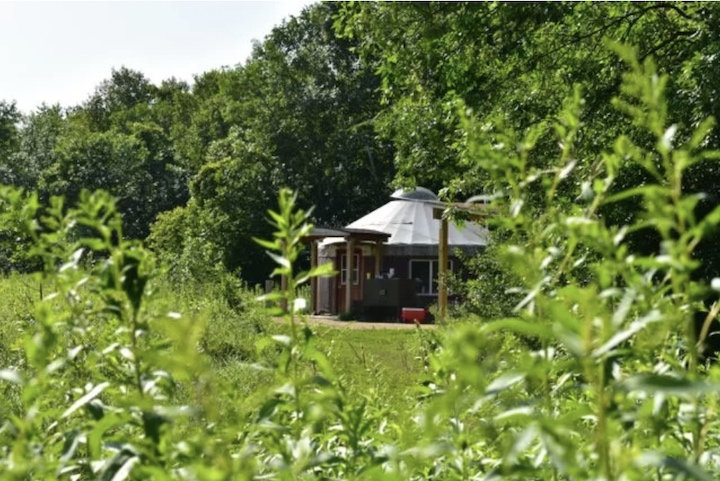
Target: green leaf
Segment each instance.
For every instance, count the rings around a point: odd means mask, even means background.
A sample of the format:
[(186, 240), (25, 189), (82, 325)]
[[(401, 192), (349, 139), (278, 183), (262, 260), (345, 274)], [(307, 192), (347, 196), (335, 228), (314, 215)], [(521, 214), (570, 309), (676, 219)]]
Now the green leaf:
[(15, 384), (23, 384), (23, 380), (22, 376), (18, 371), (7, 369), (2, 369), (0, 372), (0, 380), (6, 381)]
[(488, 333), (507, 330), (523, 335), (531, 336), (535, 336), (541, 339), (548, 339), (552, 338), (552, 330), (547, 326), (540, 325), (536, 322), (530, 322), (520, 319), (508, 318), (483, 325), (482, 330)]
[(266, 420), (273, 416), (277, 410), (277, 407), (285, 402), (281, 398), (276, 396), (277, 397), (272, 397), (266, 400), (260, 408), (257, 417), (257, 421), (261, 422)]
[(260, 245), (261, 246), (271, 250), (279, 250), (281, 249), (281, 245), (279, 241), (277, 240), (273, 242), (268, 241), (260, 238), (253, 237), (253, 241)]
[(291, 344), (291, 340), (290, 336), (284, 335), (275, 335), (271, 337), (272, 340), (277, 343), (283, 345), (288, 346)]
[(87, 393), (72, 404), (61, 416), (61, 418), (66, 418), (78, 409), (96, 397), (106, 388), (111, 384), (108, 382), (104, 382), (95, 386)]
[(127, 418), (114, 413), (110, 413), (94, 424), (93, 428), (88, 435), (88, 449), (92, 458), (99, 459), (102, 454), (102, 443), (106, 433), (110, 430), (123, 425), (127, 424), (129, 420)]
[(511, 463), (515, 463), (523, 452), (525, 452), (532, 443), (538, 436), (538, 429), (536, 424), (530, 424), (516, 436), (513, 444), (507, 455), (507, 460)]
[(648, 197), (665, 196), (669, 195), (668, 191), (665, 187), (658, 185), (653, 184), (649, 185), (644, 185), (624, 190), (614, 195), (608, 197), (605, 201), (606, 205), (617, 202), (636, 196), (644, 196)]
[(604, 344), (593, 351), (592, 356), (595, 357), (600, 357), (606, 354), (620, 344), (626, 341), (645, 328), (648, 324), (662, 320), (662, 316), (658, 310), (653, 310), (641, 319), (633, 322), (625, 329), (618, 332)]
[(649, 451), (641, 454), (637, 457), (636, 462), (643, 467), (649, 466), (657, 468), (664, 468), (669, 469), (693, 479), (700, 481), (715, 481), (715, 478), (698, 466), (684, 459), (670, 457), (654, 451)]
[(274, 262), (286, 269), (289, 269), (291, 266), (290, 260), (282, 256), (269, 251), (266, 251), (267, 255), (272, 258)]
[(495, 395), (506, 389), (515, 385), (525, 379), (525, 375), (518, 373), (506, 373), (501, 375), (490, 383), (486, 389), (486, 395)]
[(720, 391), (720, 385), (713, 384), (703, 381), (691, 381), (687, 379), (667, 375), (649, 374), (641, 374), (630, 377), (621, 383), (625, 388), (631, 391), (641, 391), (649, 393), (662, 393), (667, 395), (690, 396)]
[(79, 241), (81, 245), (83, 245), (89, 248), (94, 251), (102, 251), (108, 248), (108, 245), (103, 241), (99, 239), (95, 238), (83, 238)]
[(333, 380), (336, 378), (334, 370), (331, 364), (326, 355), (322, 352), (313, 348), (307, 357), (314, 361), (320, 370), (327, 379)]
[(712, 117), (707, 117), (695, 128), (693, 132), (690, 140), (688, 143), (688, 147), (691, 149), (695, 149), (701, 146), (712, 130), (715, 125), (715, 119)]
[(62, 449), (61, 461), (66, 462), (72, 458), (84, 437), (79, 430), (71, 430), (65, 434), (65, 440)]
[(106, 479), (108, 474), (112, 472), (112, 477), (108, 479), (111, 481), (123, 481), (129, 477), (133, 467), (140, 462), (140, 458), (137, 456), (130, 456), (123, 454), (121, 454), (112, 461), (111, 466), (118, 465), (116, 470), (113, 473), (110, 469), (104, 473), (101, 479)]

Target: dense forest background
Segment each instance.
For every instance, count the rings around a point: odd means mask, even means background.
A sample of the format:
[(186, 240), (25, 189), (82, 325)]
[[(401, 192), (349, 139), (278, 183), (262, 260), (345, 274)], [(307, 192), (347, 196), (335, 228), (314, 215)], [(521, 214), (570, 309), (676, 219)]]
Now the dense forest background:
[[(660, 73), (671, 73), (668, 89), (669, 113), (680, 139), (707, 116), (718, 116), (717, 92), (720, 8), (710, 3), (553, 3), (549, 4), (481, 3), (327, 3), (312, 5), (296, 18), (289, 19), (256, 44), (251, 58), (243, 65), (199, 74), (191, 84), (170, 78), (156, 85), (130, 67), (117, 67), (80, 106), (45, 105), (28, 114), (17, 111), (11, 98), (0, 102), (0, 182), (38, 192), (42, 201), (61, 194), (72, 204), (83, 189), (105, 189), (117, 198), (127, 237), (146, 240), (168, 262), (175, 277), (185, 280), (215, 269), (237, 272), (250, 283), (260, 282), (268, 271), (267, 260), (250, 238), (269, 234), (264, 215), (282, 185), (298, 190), (300, 205), (315, 206), (312, 219), (319, 224), (339, 227), (381, 204), (395, 185), (424, 185), (456, 201), (487, 191), (489, 176), (468, 149), (466, 119), (471, 115), (479, 124), (521, 136), (532, 126), (549, 124), (576, 87), (581, 89), (583, 130), (574, 145), (579, 173), (590, 171), (605, 147), (622, 132), (633, 132), (632, 121), (612, 105), (627, 67), (611, 47), (613, 42), (636, 46), (639, 60), (654, 57)], [(685, 190), (707, 193), (700, 209), (717, 204), (718, 169), (701, 163), (685, 177)], [(4, 234), (4, 270), (30, 268), (11, 233)], [(638, 207), (631, 200), (604, 213), (611, 222), (626, 223)], [(652, 181), (642, 170), (631, 166), (622, 173), (619, 189)], [(555, 154), (555, 141), (541, 140), (534, 157), (538, 168)], [(651, 233), (636, 236), (639, 247), (651, 248), (657, 243)], [(719, 147), (720, 134), (714, 130), (703, 147)]]

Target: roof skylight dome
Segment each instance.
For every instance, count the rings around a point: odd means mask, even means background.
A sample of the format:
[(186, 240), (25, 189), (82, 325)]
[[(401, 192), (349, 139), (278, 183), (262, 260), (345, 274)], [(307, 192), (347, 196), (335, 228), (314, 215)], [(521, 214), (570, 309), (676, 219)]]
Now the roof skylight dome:
[(418, 186), (413, 190), (408, 191), (401, 189), (396, 190), (391, 196), (391, 198), (399, 200), (404, 200), (424, 202), (438, 202), (438, 196), (430, 190), (426, 188)]

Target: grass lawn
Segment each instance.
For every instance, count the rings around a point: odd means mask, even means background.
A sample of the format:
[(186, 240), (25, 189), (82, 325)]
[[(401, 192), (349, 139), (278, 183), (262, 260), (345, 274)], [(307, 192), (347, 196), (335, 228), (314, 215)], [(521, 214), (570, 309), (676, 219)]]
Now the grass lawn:
[(413, 395), (412, 389), (421, 382), (423, 375), (422, 346), (421, 337), (427, 332), (420, 333), (415, 330), (353, 330), (338, 328), (315, 327), (315, 331), (320, 341), (319, 346), (328, 356), (336, 372), (347, 384), (352, 389), (362, 393), (366, 393), (373, 390), (383, 397), (401, 401)]
[[(395, 410), (397, 415), (415, 404), (418, 394), (414, 388), (420, 385), (424, 378), (421, 336), (433, 335), (431, 331), (401, 330), (354, 330), (339, 328), (314, 326), (318, 349), (325, 353), (341, 383), (351, 396), (366, 396), (370, 399), (383, 399), (383, 405)], [(273, 374), (253, 369), (247, 362), (237, 359), (214, 365), (217, 387), (220, 393), (223, 416), (232, 416), (257, 409), (262, 401), (267, 398), (269, 388), (273, 385)], [(289, 326), (273, 324), (275, 334), (285, 334), (289, 332)]]

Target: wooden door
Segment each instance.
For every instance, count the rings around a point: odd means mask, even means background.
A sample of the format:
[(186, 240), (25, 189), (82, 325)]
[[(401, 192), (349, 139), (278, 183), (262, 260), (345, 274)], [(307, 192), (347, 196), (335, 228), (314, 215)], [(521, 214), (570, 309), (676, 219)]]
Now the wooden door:
[[(335, 261), (335, 268), (338, 273), (336, 285), (336, 304), (338, 313), (343, 313), (347, 311), (346, 306), (346, 300), (347, 262), (346, 249), (338, 249)], [(362, 299), (362, 285), (364, 277), (364, 261), (361, 249), (355, 249), (354, 253), (351, 292), (351, 297), (353, 301)]]

